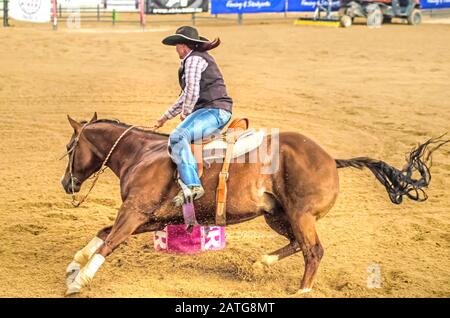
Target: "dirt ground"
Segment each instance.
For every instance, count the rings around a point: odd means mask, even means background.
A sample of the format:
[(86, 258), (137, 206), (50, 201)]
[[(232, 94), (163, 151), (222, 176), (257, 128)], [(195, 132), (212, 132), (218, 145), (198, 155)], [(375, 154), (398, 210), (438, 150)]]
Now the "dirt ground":
[[(135, 26), (83, 25), (81, 30), (69, 30), (62, 25), (56, 33), (46, 26), (18, 24), (10, 28), (0, 28), (0, 238), (0, 297), (63, 297), (66, 287), (63, 273), (75, 252), (89, 241), (99, 229), (112, 223), (120, 204), (118, 180), (109, 171), (103, 175), (87, 202), (81, 208), (73, 208), (59, 183), (67, 162), (59, 160), (72, 133), (65, 114), (88, 120), (96, 110), (101, 118), (119, 119), (127, 124), (150, 125), (175, 100), (179, 91), (176, 74), (179, 63), (174, 49), (160, 45), (161, 38), (173, 32), (179, 23), (152, 24), (144, 33)], [(321, 27), (295, 26), (290, 21), (251, 23), (244, 25), (199, 23), (200, 32), (210, 38), (220, 36), (223, 44), (213, 52), (223, 72), (230, 94), (235, 100), (235, 116), (248, 116), (253, 127), (273, 127), (303, 133), (311, 137), (337, 159), (368, 155), (402, 168), (405, 154), (419, 142), (448, 131), (450, 124), (450, 25), (388, 25), (375, 30), (359, 24), (348, 29)], [(450, 297), (450, 145), (434, 154), (429, 200), (423, 203), (407, 202), (397, 207), (390, 202), (384, 189), (369, 172), (349, 169), (340, 170), (341, 193), (335, 206), (317, 226), (325, 252), (314, 289), (307, 297)], [(263, 217), (227, 228), (227, 249), (195, 256), (175, 256), (156, 253), (153, 248), (153, 234), (148, 233), (132, 238), (109, 257), (92, 283), (79, 297), (291, 297), (298, 290), (303, 268), (303, 257), (299, 253), (263, 271), (255, 271), (251, 266), (261, 255), (283, 246), (287, 242), (267, 226)], [(367, 288), (370, 266), (380, 266), (381, 288)], [(176, 119), (161, 130), (168, 133), (176, 126)]]

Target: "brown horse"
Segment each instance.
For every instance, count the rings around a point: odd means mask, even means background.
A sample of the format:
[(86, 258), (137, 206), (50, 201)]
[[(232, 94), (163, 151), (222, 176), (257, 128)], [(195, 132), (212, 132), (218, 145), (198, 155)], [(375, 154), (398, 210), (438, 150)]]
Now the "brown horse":
[[(338, 168), (346, 167), (369, 168), (386, 188), (392, 202), (400, 204), (403, 196), (419, 201), (427, 199), (422, 189), (430, 182), (430, 173), (426, 164), (432, 152), (447, 142), (439, 139), (431, 139), (412, 151), (403, 170), (399, 170), (381, 161), (363, 157), (349, 160), (336, 160), (310, 139), (298, 133), (284, 132), (274, 136), (266, 135), (264, 143), (270, 147), (276, 142), (279, 146), (268, 155), (277, 168), (271, 173), (260, 173), (265, 162), (247, 163), (243, 159), (232, 163), (229, 171), (227, 209), (227, 223), (231, 225), (249, 220), (262, 215), (272, 229), (289, 240), (289, 244), (261, 258), (261, 263), (267, 266), (302, 250), (305, 263), (305, 270), (300, 286), (300, 292), (307, 292), (311, 290), (323, 253), (315, 225), (316, 221), (327, 214), (335, 202), (339, 191)], [(61, 183), (68, 194), (78, 193), (83, 182), (102, 167), (103, 161), (120, 179), (121, 198), (123, 202), (113, 225), (100, 230), (87, 246), (76, 253), (74, 259), (67, 268), (67, 294), (77, 293), (90, 282), (106, 257), (131, 235), (151, 231), (161, 230), (168, 224), (183, 223), (182, 210), (174, 206), (171, 200), (179, 190), (175, 177), (176, 168), (167, 152), (168, 135), (148, 131), (110, 120), (97, 120), (97, 114), (88, 122), (78, 122), (68, 117), (74, 132), (67, 147), (69, 161)], [(215, 195), (221, 164), (217, 162), (204, 172), (202, 179), (206, 194), (196, 202), (196, 214), (200, 225), (215, 224)], [(411, 178), (414, 171), (418, 171), (421, 177), (417, 180)], [(433, 143), (435, 148), (428, 149)]]

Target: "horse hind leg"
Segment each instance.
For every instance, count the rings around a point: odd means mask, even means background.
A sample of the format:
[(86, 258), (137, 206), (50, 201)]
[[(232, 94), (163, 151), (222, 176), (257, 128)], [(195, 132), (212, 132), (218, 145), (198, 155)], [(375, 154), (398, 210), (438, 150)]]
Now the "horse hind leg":
[(260, 268), (264, 266), (268, 267), (276, 263), (280, 260), (292, 255), (300, 251), (300, 246), (297, 241), (293, 232), (290, 224), (286, 217), (280, 213), (275, 214), (265, 214), (265, 219), (268, 225), (275, 231), (279, 234), (286, 237), (289, 240), (289, 244), (275, 251), (268, 254), (263, 255), (259, 261), (255, 262), (254, 267), (256, 268)]
[(301, 283), (299, 293), (305, 293), (311, 291), (318, 268), (324, 252), (315, 228), (316, 217), (311, 213), (301, 211), (303, 212), (296, 213), (293, 217), (292, 227), (303, 254), (305, 263), (305, 271)]
[(290, 243), (283, 247), (275, 251), (268, 254), (263, 255), (261, 258), (260, 262), (264, 265), (268, 267), (272, 266), (273, 265), (279, 261), (300, 251), (300, 247), (298, 243), (295, 241), (291, 241)]

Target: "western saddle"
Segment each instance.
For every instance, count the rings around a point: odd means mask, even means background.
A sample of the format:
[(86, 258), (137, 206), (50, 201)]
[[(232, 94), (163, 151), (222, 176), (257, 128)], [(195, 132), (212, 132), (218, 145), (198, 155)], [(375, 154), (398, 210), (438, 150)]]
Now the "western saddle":
[(249, 120), (246, 118), (237, 118), (230, 123), (227, 128), (223, 129), (219, 136), (212, 136), (212, 138), (205, 139), (200, 143), (192, 143), (191, 148), (197, 163), (199, 177), (203, 176), (203, 146), (217, 139), (226, 140), (227, 146), (222, 167), (219, 177), (218, 185), (216, 191), (216, 216), (215, 220), (216, 225), (222, 226), (226, 226), (226, 210), (227, 188), (227, 182), (229, 175), (229, 168), (232, 158), (234, 145), (238, 139), (249, 127)]

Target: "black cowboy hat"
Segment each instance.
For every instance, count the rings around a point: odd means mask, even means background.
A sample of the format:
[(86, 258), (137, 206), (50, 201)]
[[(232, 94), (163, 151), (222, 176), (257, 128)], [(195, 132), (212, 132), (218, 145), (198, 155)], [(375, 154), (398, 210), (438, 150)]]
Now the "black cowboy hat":
[(192, 44), (209, 43), (208, 39), (199, 35), (197, 29), (193, 27), (187, 26), (182, 26), (176, 30), (176, 33), (167, 37), (162, 40), (162, 43), (166, 45), (174, 46), (178, 44)]

